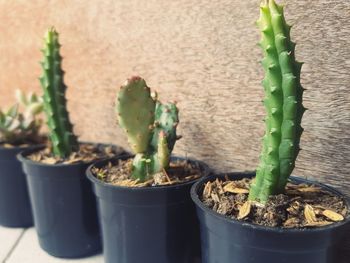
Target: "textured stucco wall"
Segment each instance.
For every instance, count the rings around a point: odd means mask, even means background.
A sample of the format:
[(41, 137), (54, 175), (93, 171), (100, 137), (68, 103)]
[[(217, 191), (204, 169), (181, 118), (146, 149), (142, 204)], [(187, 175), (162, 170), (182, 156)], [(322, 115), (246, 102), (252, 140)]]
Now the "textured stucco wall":
[[(185, 137), (177, 144), (176, 153), (205, 160), (219, 171), (250, 170), (256, 166), (264, 128), (262, 122), (264, 111), (261, 102), (263, 91), (259, 83), (263, 77), (259, 62), (261, 53), (256, 44), (260, 36), (254, 24), (258, 14), (258, 0), (200, 0), (147, 0), (104, 0), (98, 1), (88, 0), (46, 0), (14, 1), (0, 0), (0, 102), (2, 106), (11, 103), (14, 88), (40, 91), (37, 79), (40, 74), (39, 60), (43, 34), (47, 27), (55, 25), (61, 35), (62, 51), (68, 89), (69, 108), (76, 131), (84, 140), (111, 142), (126, 146), (125, 137), (116, 124), (113, 103), (118, 86), (130, 75), (139, 74), (145, 78), (150, 86), (156, 88), (163, 99), (178, 100), (181, 111), (180, 133)], [(305, 105), (309, 110), (302, 121), (305, 131), (301, 143), (302, 149), (295, 174), (317, 178), (324, 182), (331, 183), (350, 193), (350, 73), (350, 0), (287, 0), (287, 20), (294, 24), (292, 34), (297, 43), (297, 57), (305, 63), (302, 73), (302, 84), (308, 89), (305, 93)]]

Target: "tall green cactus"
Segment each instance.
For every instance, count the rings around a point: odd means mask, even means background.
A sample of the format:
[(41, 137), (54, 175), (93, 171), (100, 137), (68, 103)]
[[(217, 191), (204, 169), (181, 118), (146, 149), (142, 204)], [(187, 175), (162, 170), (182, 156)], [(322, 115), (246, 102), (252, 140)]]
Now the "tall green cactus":
[(67, 88), (63, 81), (64, 73), (61, 67), (62, 58), (60, 54), (60, 45), (58, 41), (58, 34), (54, 28), (50, 28), (45, 35), (45, 45), (42, 51), (44, 57), (41, 63), (42, 67), (42, 75), (40, 78), (40, 82), (43, 90), (44, 108), (50, 133), (49, 137), (51, 142), (53, 154), (58, 157), (64, 158), (70, 155), (72, 151), (77, 150), (78, 146), (77, 138), (73, 133), (73, 128), (70, 122), (68, 112), (66, 108), (66, 102), (65, 93)]
[(256, 172), (256, 177), (251, 187), (249, 198), (252, 200), (258, 200), (265, 203), (270, 195), (278, 194), (284, 191), (287, 181), (294, 167), (297, 156), (300, 149), (299, 144), (302, 132), (301, 121), (305, 109), (302, 104), (303, 89), (300, 83), (300, 74), (302, 64), (296, 61), (295, 56), (295, 43), (291, 42), (290, 33), (291, 26), (286, 23), (283, 12), (283, 7), (276, 4), (274, 0), (264, 0), (260, 7), (260, 17), (257, 23), (262, 35), (262, 39), (259, 43), (264, 52), (264, 58), (262, 62), (265, 73), (265, 77), (263, 83), (265, 94), (264, 104), (267, 112), (267, 116), (265, 121), (266, 127), (266, 131), (263, 140), (263, 148), (260, 157), (260, 163)]
[(148, 179), (154, 174), (159, 172), (168, 167), (172, 150), (177, 139), (176, 130), (178, 123), (178, 109), (174, 103), (162, 104), (157, 98), (157, 93), (151, 94), (151, 90), (143, 79), (139, 77), (131, 77), (121, 87), (117, 97), (116, 110), (118, 114), (118, 120), (121, 127), (126, 131), (129, 143), (136, 155), (133, 161), (132, 177), (141, 181)]

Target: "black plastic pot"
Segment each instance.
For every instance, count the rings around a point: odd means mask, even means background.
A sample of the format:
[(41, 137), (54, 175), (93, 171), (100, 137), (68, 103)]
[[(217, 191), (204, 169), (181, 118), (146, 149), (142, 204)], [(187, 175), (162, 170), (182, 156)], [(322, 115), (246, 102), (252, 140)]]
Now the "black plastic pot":
[(85, 176), (85, 172), (90, 163), (60, 164), (50, 165), (31, 161), (25, 157), (35, 151), (27, 151), (18, 155), (18, 159), (22, 162), (24, 170), (26, 174), (32, 206), (36, 230), (38, 235), (40, 245), (45, 251), (54, 256), (65, 258), (76, 258), (83, 257), (95, 254), (101, 251), (101, 242), (95, 197), (90, 183)]
[(23, 150), (35, 149), (39, 146), (29, 146), (27, 147), (18, 147), (8, 148), (0, 147), (0, 225), (8, 227), (29, 227), (33, 225), (33, 221), (25, 175), (22, 170), (21, 163), (17, 160), (16, 155)]
[[(191, 196), (197, 207), (197, 213), (200, 222), (202, 247), (202, 262), (205, 263), (311, 263), (340, 263), (338, 259), (342, 238), (346, 232), (344, 231), (349, 223), (349, 218), (342, 222), (334, 224), (329, 226), (312, 229), (287, 229), (267, 227), (246, 223), (228, 218), (215, 212), (204, 205), (199, 199), (198, 194), (202, 192), (204, 185), (207, 181), (213, 181), (219, 177), (223, 178), (223, 174), (218, 176), (211, 176), (196, 183), (191, 190)], [(301, 179), (292, 178), (292, 181), (299, 183), (313, 183), (338, 195), (342, 194), (327, 186), (317, 183)], [(251, 178), (255, 174), (234, 173), (236, 174), (229, 174), (229, 178), (240, 179), (248, 177)]]
[[(102, 231), (105, 263), (138, 263), (142, 262), (149, 263), (193, 263), (198, 262), (200, 255), (199, 225), (196, 217), (195, 208), (190, 196), (190, 189), (194, 181), (171, 186), (147, 187), (123, 187), (106, 184), (99, 180), (92, 174), (91, 169), (94, 166), (99, 168), (104, 166), (110, 161), (103, 161), (95, 164), (87, 170), (87, 176), (93, 183), (98, 202), (100, 220)], [(204, 177), (210, 173), (208, 166), (201, 162), (189, 160), (190, 162), (197, 163)], [(131, 156), (124, 156), (119, 159), (127, 159)], [(118, 159), (112, 159), (112, 163), (116, 163)]]

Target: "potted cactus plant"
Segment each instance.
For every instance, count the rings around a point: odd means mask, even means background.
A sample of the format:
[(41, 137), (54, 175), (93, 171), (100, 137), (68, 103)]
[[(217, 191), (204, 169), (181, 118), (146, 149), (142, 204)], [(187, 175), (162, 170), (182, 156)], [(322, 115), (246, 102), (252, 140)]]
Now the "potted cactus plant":
[(27, 227), (32, 226), (33, 222), (28, 193), (25, 176), (22, 170), (20, 162), (16, 159), (16, 155), (23, 150), (36, 148), (42, 144), (45, 139), (39, 133), (42, 122), (38, 116), (42, 110), (42, 100), (33, 93), (27, 95), (17, 89), (16, 94), (17, 103), (6, 111), (0, 110), (0, 225), (11, 227)]
[(178, 109), (175, 103), (164, 104), (159, 101), (156, 93), (151, 91), (144, 80), (139, 77), (132, 77), (120, 88), (116, 104), (119, 123), (127, 134), (129, 144), (135, 155), (99, 162), (91, 166), (87, 171), (88, 178), (93, 182), (94, 190), (98, 200), (103, 239), (105, 262), (126, 262), (130, 263), (143, 262), (184, 262), (193, 263), (199, 256), (199, 231), (194, 206), (191, 201), (189, 191), (192, 184), (200, 177), (208, 175), (208, 167), (202, 162), (170, 156), (176, 141), (180, 137), (175, 133), (179, 121), (178, 114)]
[(305, 109), (302, 104), (303, 89), (300, 83), (301, 64), (295, 60), (295, 45), (290, 38), (290, 26), (285, 22), (283, 7), (276, 4), (274, 0), (264, 0), (260, 7), (260, 17), (257, 23), (261, 31), (262, 39), (260, 43), (265, 56), (262, 62), (265, 73), (263, 83), (265, 94), (264, 106), (267, 112), (265, 133), (260, 161), (255, 178), (253, 173), (239, 173), (227, 175), (217, 175), (201, 180), (192, 187), (191, 195), (196, 205), (201, 227), (203, 263), (219, 262), (224, 263), (283, 263), (300, 262), (335, 263), (339, 262), (337, 250), (346, 226), (349, 222), (348, 209), (348, 199), (330, 187), (305, 180), (290, 177), (299, 151), (299, 143), (302, 132), (301, 121)]
[(27, 177), (35, 224), (41, 247), (50, 254), (57, 257), (76, 258), (90, 255), (100, 251), (101, 247), (95, 198), (89, 181), (85, 177), (85, 169), (94, 161), (117, 155), (122, 152), (120, 148), (106, 145), (87, 143), (79, 143), (73, 131), (66, 105), (65, 93), (67, 88), (63, 79), (64, 73), (61, 67), (60, 45), (58, 41), (58, 32), (52, 28), (47, 31), (45, 38), (45, 45), (42, 51), (44, 55), (42, 63), (42, 74), (40, 81), (44, 95), (43, 96), (44, 111), (46, 115), (49, 132), (50, 147), (38, 150), (25, 151), (18, 156), (22, 163)]

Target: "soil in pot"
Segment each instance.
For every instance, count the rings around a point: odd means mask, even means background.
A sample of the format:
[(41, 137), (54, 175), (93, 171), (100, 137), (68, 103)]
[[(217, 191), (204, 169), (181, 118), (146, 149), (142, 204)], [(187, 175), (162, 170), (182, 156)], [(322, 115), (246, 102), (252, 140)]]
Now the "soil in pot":
[(264, 226), (273, 227), (298, 228), (327, 226), (335, 222), (343, 221), (349, 212), (345, 201), (342, 197), (338, 196), (333, 193), (315, 185), (288, 183), (284, 194), (271, 196), (265, 205), (248, 200), (249, 189), (252, 179), (247, 178), (237, 181), (233, 181), (228, 179), (224, 181), (219, 179), (212, 182), (206, 182), (201, 199), (203, 203), (216, 212), (231, 218)]
[(114, 165), (110, 163), (104, 167), (99, 169), (94, 167), (93, 172), (96, 174), (97, 178), (106, 183), (114, 185), (130, 187), (138, 187), (159, 186), (172, 185), (179, 184), (192, 181), (201, 177), (201, 171), (199, 167), (194, 163), (188, 162), (185, 160), (178, 160), (171, 162), (168, 169), (156, 174), (151, 178), (145, 182), (141, 182), (137, 180), (131, 178), (132, 166), (132, 159), (125, 160), (118, 160), (118, 164)]
[(71, 155), (66, 158), (62, 158), (54, 156), (50, 148), (46, 148), (36, 152), (32, 153), (26, 157), (33, 161), (51, 165), (56, 164), (72, 164), (82, 162), (89, 163), (103, 159), (114, 157), (123, 152), (123, 150), (115, 146), (109, 145), (98, 144), (88, 143), (80, 143), (78, 151), (72, 152)]
[(210, 171), (206, 165), (197, 161), (172, 157), (170, 167), (150, 180), (142, 183), (130, 178), (131, 166), (131, 160), (129, 155), (121, 158), (95, 163), (87, 172), (88, 177), (94, 184), (94, 190), (97, 197), (101, 224), (103, 235), (104, 258), (106, 263), (122, 262), (135, 263), (141, 262), (164, 263), (191, 263), (200, 262), (200, 250), (199, 225), (194, 205), (190, 197), (190, 188), (200, 177), (208, 175)]
[(65, 159), (56, 158), (51, 155), (49, 149), (44, 149), (24, 152), (18, 156), (22, 163), (27, 179), (35, 224), (36, 229), (39, 239), (40, 246), (47, 252), (53, 256), (67, 258), (77, 258), (91, 255), (101, 251), (101, 243), (95, 197), (90, 183), (85, 176), (85, 171), (92, 161), (102, 159), (120, 154), (124, 151), (121, 148), (113, 146), (86, 143), (82, 143), (79, 150)]

